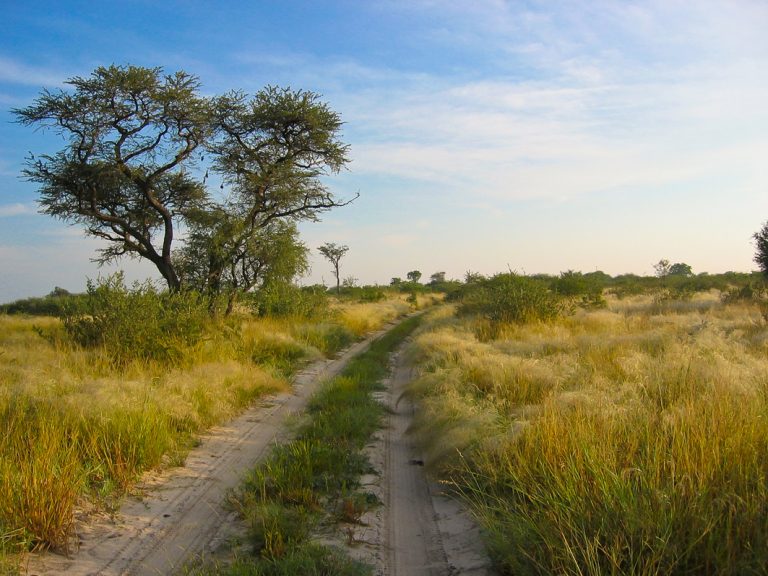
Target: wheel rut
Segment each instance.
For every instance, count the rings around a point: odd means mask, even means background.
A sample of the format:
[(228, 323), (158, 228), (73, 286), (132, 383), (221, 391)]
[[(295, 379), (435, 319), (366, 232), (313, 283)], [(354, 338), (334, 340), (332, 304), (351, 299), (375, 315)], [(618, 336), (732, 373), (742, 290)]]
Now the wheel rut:
[(391, 358), (392, 371), (385, 392), (379, 394), (379, 399), (388, 408), (384, 426), (367, 450), (370, 460), (380, 474), (363, 478), (363, 489), (374, 493), (384, 505), (365, 514), (354, 529), (352, 554), (361, 560), (375, 565), (375, 576), (491, 576), (495, 573), (482, 543), (479, 528), (460, 503), (446, 494), (442, 486), (426, 475), (424, 457), (408, 432), (418, 406), (403, 394), (413, 377), (413, 369), (408, 363), (402, 347)]

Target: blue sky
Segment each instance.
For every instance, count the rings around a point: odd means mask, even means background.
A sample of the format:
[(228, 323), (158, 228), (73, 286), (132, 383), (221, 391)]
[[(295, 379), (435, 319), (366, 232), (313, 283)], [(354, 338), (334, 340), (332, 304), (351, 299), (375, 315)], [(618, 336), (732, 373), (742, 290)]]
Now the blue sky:
[[(752, 237), (768, 216), (768, 2), (752, 1), (507, 2), (500, 0), (271, 1), (237, 2), (168, 1), (76, 2), (2, 2), (4, 18), (0, 22), (0, 301), (49, 292), (55, 285), (78, 291), (100, 270), (89, 261), (99, 243), (78, 230), (36, 213), (36, 186), (19, 178), (26, 154), (58, 150), (63, 144), (54, 134), (15, 125), (10, 109), (30, 104), (43, 87), (60, 88), (67, 77), (88, 75), (95, 67), (115, 63), (181, 69), (199, 76), (207, 93), (216, 94), (235, 88), (253, 92), (269, 84), (317, 91), (345, 121), (343, 139), (352, 146), (349, 170), (326, 183), (343, 198), (361, 193), (353, 205), (326, 214), (321, 222), (301, 225), (303, 240), (313, 249), (327, 241), (349, 245), (341, 276), (354, 276), (362, 283), (384, 283), (413, 269), (460, 278), (468, 269), (488, 274), (509, 269), (527, 273), (573, 270), (650, 274), (659, 258), (689, 263), (697, 273), (754, 270)], [(330, 267), (314, 250), (312, 275), (303, 282), (332, 281)], [(152, 266), (128, 260), (123, 263), (131, 278), (155, 276)]]

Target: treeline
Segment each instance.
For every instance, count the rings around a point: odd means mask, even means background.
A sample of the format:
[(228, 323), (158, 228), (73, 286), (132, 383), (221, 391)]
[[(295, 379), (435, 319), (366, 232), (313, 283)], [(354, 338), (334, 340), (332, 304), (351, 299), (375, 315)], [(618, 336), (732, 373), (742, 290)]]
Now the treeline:
[[(379, 302), (393, 291), (406, 294), (431, 292), (444, 293), (454, 300), (460, 300), (478, 288), (491, 286), (507, 277), (527, 278), (526, 284), (563, 297), (584, 297), (584, 304), (600, 305), (600, 299), (610, 293), (619, 298), (634, 295), (668, 292), (671, 297), (684, 298), (698, 292), (718, 290), (728, 297), (759, 295), (766, 289), (765, 279), (760, 272), (728, 272), (717, 274), (646, 276), (627, 274), (611, 276), (601, 271), (585, 273), (569, 270), (558, 275), (538, 274), (527, 276), (514, 273), (504, 273), (488, 276), (469, 271), (462, 280), (446, 279), (444, 272), (433, 274), (429, 283), (393, 278), (389, 285), (358, 285), (352, 280), (343, 283), (337, 295), (344, 299), (365, 302)], [(311, 316), (326, 306), (330, 289), (322, 285), (298, 286), (291, 282), (270, 282), (257, 290), (245, 294), (240, 306), (258, 315), (290, 315)], [(46, 296), (21, 299), (0, 305), (0, 313), (62, 317), (87, 305), (88, 293), (73, 293), (57, 286)]]

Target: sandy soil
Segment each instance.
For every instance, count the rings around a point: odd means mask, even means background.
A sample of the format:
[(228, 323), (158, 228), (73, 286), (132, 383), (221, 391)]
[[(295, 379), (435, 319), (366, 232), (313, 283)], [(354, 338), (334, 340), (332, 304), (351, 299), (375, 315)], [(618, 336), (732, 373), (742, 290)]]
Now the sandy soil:
[(26, 567), (26, 574), (33, 576), (64, 574), (75, 576), (98, 575), (166, 575), (178, 570), (191, 559), (215, 552), (227, 538), (230, 529), (238, 523), (225, 510), (224, 502), (228, 491), (238, 486), (244, 473), (267, 452), (272, 443), (285, 437), (286, 419), (302, 409), (320, 382), (337, 374), (351, 358), (365, 350), (373, 340), (390, 327), (352, 346), (337, 358), (312, 364), (296, 376), (292, 392), (271, 397), (261, 404), (252, 408), (228, 425), (212, 429), (189, 455), (185, 465), (148, 479), (143, 489), (145, 497), (128, 499), (116, 515), (91, 515), (88, 522), (78, 528), (76, 551), (68, 557), (52, 553), (30, 555)]
[(407, 432), (417, 406), (401, 395), (412, 377), (412, 368), (407, 364), (401, 351), (393, 356), (391, 377), (386, 391), (379, 398), (390, 410), (384, 426), (367, 450), (374, 468), (381, 473), (363, 477), (364, 489), (377, 495), (383, 505), (363, 515), (359, 523), (342, 526), (342, 536), (354, 556), (375, 566), (376, 576), (447, 576), (451, 575), (490, 576), (494, 573), (483, 547), (477, 525), (457, 501), (445, 495), (439, 484), (428, 479), (424, 469), (424, 458)]

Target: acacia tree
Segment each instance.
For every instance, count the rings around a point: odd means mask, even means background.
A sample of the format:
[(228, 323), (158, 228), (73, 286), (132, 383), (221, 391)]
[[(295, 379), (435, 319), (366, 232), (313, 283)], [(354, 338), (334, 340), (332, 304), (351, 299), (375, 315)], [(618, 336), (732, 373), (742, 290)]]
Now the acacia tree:
[[(164, 77), (161, 70), (127, 66), (96, 69), (90, 77), (68, 80), (75, 93), (44, 91), (33, 106), (15, 111), (21, 124), (51, 126), (69, 141), (65, 149), (52, 156), (30, 158), (24, 176), (41, 184), (40, 203), (43, 212), (85, 227), (87, 233), (109, 241), (98, 260), (101, 264), (127, 254), (150, 259), (174, 292), (185, 285), (218, 296), (224, 289), (248, 290), (258, 283), (260, 254), (268, 242), (300, 251), (295, 229), (276, 224), (318, 219), (321, 212), (350, 203), (338, 200), (319, 180), (325, 175), (339, 172), (347, 163), (348, 147), (338, 139), (342, 121), (315, 93), (268, 87), (251, 97), (237, 91), (210, 99), (199, 97), (199, 79), (182, 72)], [(183, 250), (175, 254), (173, 246), (178, 222), (191, 231)], [(217, 172), (224, 182), (214, 195), (206, 186), (209, 171)], [(191, 271), (189, 263), (199, 258), (198, 270)], [(187, 266), (181, 278), (177, 267), (180, 262)]]
[(430, 277), (430, 284), (433, 285), (444, 283), (446, 280), (446, 272), (442, 271), (433, 273)]
[(669, 268), (668, 274), (671, 276), (679, 276), (688, 277), (693, 276), (693, 272), (691, 266), (685, 263), (673, 263)]
[(669, 260), (665, 259), (661, 259), (659, 262), (653, 265), (657, 277), (663, 281), (670, 273), (670, 264)]
[(71, 223), (84, 226), (86, 233), (109, 242), (96, 260), (104, 264), (128, 253), (148, 259), (155, 265), (172, 290), (179, 290), (180, 283), (172, 262), (172, 246), (175, 236), (175, 221), (204, 198), (205, 192), (200, 182), (191, 177), (188, 170), (193, 166), (196, 152), (212, 133), (209, 102), (198, 95), (199, 79), (184, 72), (163, 76), (160, 68), (110, 66), (97, 68), (89, 78), (76, 77), (67, 81), (74, 93), (44, 91), (31, 107), (13, 110), (21, 124), (51, 127), (69, 141), (64, 149), (53, 155), (31, 156), (23, 173), (28, 180), (41, 184), (39, 202), (42, 212)]
[(414, 271), (409, 271), (406, 276), (410, 282), (417, 283), (418, 283), (421, 277), (422, 277), (422, 273), (421, 272), (417, 270), (412, 270)]
[[(339, 201), (321, 182), (321, 176), (339, 172), (346, 164), (348, 148), (338, 137), (342, 123), (339, 115), (319, 100), (319, 96), (313, 92), (267, 87), (251, 98), (239, 92), (232, 92), (218, 99), (214, 109), (216, 136), (207, 146), (214, 159), (212, 169), (220, 174), (231, 191), (225, 202), (207, 213), (215, 215), (213, 223), (209, 215), (207, 226), (220, 232), (208, 235), (198, 235), (198, 246), (204, 237), (208, 242), (208, 272), (205, 287), (209, 292), (218, 293), (221, 285), (220, 280), (227, 267), (240, 269), (242, 279), (244, 267), (253, 260), (254, 246), (264, 244), (265, 238), (274, 237), (288, 255), (304, 257), (292, 259), (299, 272), (306, 267), (306, 247), (297, 243), (296, 222), (303, 220), (318, 220), (319, 214), (332, 208), (347, 205), (351, 201)], [(258, 278), (252, 274), (250, 279), (240, 283), (240, 288), (251, 289)], [(295, 225), (291, 228), (276, 227), (274, 223), (284, 221)], [(281, 235), (274, 235), (279, 228)]]
[(754, 257), (754, 263), (755, 261), (765, 276), (768, 276), (768, 222), (766, 222), (759, 231), (753, 235), (757, 250)]
[(334, 243), (326, 243), (317, 249), (323, 256), (331, 262), (334, 268), (333, 271), (337, 284), (337, 294), (340, 293), (340, 261), (349, 249), (347, 245), (338, 245)]

